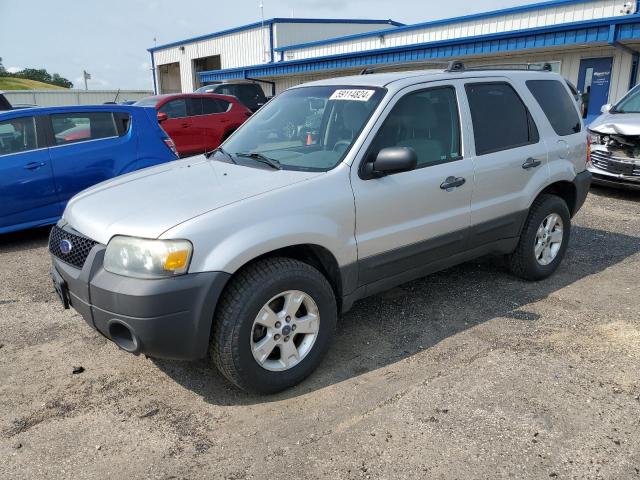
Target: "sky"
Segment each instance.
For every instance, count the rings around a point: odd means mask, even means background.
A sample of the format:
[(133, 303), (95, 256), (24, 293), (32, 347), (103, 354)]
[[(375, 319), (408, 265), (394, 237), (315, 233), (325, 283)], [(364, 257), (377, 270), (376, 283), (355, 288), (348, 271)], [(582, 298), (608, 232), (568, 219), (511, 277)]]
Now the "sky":
[[(66, 0), (62, 2), (47, 0), (0, 0), (0, 56), (5, 67), (14, 71), (26, 67), (47, 69), (71, 80), (76, 88), (83, 88), (82, 74), (84, 69), (93, 76), (88, 83), (90, 89), (152, 89), (150, 58), (147, 49), (154, 46), (154, 37), (158, 45), (238, 26), (260, 20), (259, 0)], [(459, 0), (455, 1), (431, 0), (263, 0), (265, 19), (275, 17), (332, 18), (363, 18), (390, 19), (409, 24), (494, 10), (533, 2), (518, 0)]]

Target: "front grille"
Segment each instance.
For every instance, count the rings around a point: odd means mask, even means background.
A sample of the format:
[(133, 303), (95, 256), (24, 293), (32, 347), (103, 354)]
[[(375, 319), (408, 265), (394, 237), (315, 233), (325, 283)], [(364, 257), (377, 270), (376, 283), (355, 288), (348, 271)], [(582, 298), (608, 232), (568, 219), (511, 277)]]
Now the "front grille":
[(594, 150), (591, 154), (591, 161), (594, 166), (602, 170), (612, 173), (638, 177), (640, 177), (640, 163), (631, 161), (628, 159), (615, 156), (612, 156), (610, 152), (606, 152), (601, 150)]
[[(83, 266), (92, 248), (98, 243), (92, 240), (82, 236), (68, 232), (55, 225), (51, 231), (49, 241), (49, 249), (52, 254), (64, 262), (81, 269)], [(62, 252), (62, 242), (65, 240), (70, 242), (71, 248), (67, 254)]]

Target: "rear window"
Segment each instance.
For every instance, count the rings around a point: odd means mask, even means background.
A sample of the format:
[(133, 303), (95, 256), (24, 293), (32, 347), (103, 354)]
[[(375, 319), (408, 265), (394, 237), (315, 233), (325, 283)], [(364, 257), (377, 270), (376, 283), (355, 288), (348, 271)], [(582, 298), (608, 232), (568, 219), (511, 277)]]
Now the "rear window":
[(574, 103), (563, 85), (560, 81), (552, 80), (528, 80), (526, 84), (545, 114), (556, 134), (560, 136), (565, 136), (574, 134), (580, 132), (581, 128), (581, 123)]
[(161, 99), (161, 97), (153, 96), (151, 97), (147, 97), (140, 100), (136, 102), (135, 103), (136, 106), (155, 107), (157, 104)]
[(497, 83), (474, 83), (465, 85), (466, 91), (470, 106), (475, 139), (476, 155), (483, 155), (539, 142), (539, 134), (534, 122), (527, 108), (513, 87), (506, 83), (495, 82)]
[(56, 144), (60, 145), (104, 138), (115, 137), (119, 134), (114, 118), (111, 112), (77, 112), (79, 113), (52, 114), (50, 117)]

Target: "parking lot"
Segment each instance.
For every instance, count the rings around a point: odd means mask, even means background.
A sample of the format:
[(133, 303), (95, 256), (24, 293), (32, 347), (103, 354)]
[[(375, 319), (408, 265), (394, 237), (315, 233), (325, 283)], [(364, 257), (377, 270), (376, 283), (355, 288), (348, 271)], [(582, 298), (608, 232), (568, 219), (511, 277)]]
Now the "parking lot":
[(512, 278), (497, 260), (474, 261), (359, 302), (340, 322), (333, 347), (317, 372), (297, 387), (271, 397), (248, 396), (232, 387), (208, 364), (161, 361), (128, 355), (90, 329), (73, 310), (63, 311), (48, 277), (47, 229), (29, 231), (0, 238), (0, 457), (0, 478), (275, 478), (280, 474), (292, 478), (640, 478), (640, 296), (638, 292), (640, 261), (640, 195), (595, 188), (575, 220), (567, 257), (554, 277), (536, 284)]

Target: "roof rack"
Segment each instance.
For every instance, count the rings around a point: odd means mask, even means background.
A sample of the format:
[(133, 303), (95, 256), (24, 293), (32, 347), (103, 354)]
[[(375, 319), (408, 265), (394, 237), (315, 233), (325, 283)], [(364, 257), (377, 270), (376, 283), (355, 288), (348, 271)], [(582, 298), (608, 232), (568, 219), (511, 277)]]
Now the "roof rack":
[(522, 70), (533, 71), (552, 72), (552, 67), (550, 63), (515, 63), (491, 64), (466, 67), (462, 61), (456, 60), (446, 62), (442, 61), (421, 61), (404, 62), (391, 64), (385, 64), (374, 66), (369, 66), (360, 71), (360, 75), (365, 75), (374, 73), (381, 70), (391, 69), (410, 66), (437, 66), (444, 67), (444, 72), (482, 71), (489, 70)]
[(550, 63), (505, 63), (503, 64), (492, 64), (473, 66), (467, 67), (464, 69), (473, 71), (494, 70), (516, 70), (539, 71), (550, 72), (552, 71), (552, 67)]
[(446, 72), (460, 71), (464, 70), (464, 64), (459, 61), (422, 61), (418, 60), (416, 61), (404, 62), (389, 64), (385, 64), (374, 66), (369, 66), (360, 71), (360, 75), (365, 75), (374, 73), (378, 71), (383, 70), (411, 66), (423, 66), (442, 67)]

